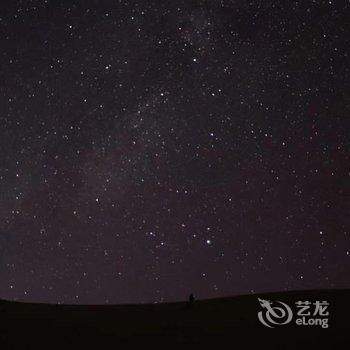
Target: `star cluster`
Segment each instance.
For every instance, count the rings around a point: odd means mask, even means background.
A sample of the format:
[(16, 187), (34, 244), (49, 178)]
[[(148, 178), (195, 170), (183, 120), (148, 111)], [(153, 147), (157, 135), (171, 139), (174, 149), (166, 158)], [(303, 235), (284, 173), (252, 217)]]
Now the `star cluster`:
[(350, 73), (349, 68), (350, 6), (348, 1), (243, 1), (239, 0), (85, 1), (26, 0), (1, 2), (0, 105), (0, 296), (7, 299), (61, 303), (136, 303), (184, 300), (190, 292), (202, 298), (277, 290), (350, 287), (349, 150)]

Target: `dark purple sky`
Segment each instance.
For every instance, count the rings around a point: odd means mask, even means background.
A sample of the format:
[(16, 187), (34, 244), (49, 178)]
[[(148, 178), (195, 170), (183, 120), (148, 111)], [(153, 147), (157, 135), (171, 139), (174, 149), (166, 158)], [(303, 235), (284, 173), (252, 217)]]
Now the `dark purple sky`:
[(198, 299), (267, 291), (318, 288), (341, 288), (350, 286), (349, 140), (350, 76), (349, 66), (350, 10), (348, 1), (193, 1), (189, 0), (135, 1), (29, 1), (3, 0), (0, 9), (0, 296), (7, 299), (67, 303), (127, 303), (184, 300), (192, 291)]

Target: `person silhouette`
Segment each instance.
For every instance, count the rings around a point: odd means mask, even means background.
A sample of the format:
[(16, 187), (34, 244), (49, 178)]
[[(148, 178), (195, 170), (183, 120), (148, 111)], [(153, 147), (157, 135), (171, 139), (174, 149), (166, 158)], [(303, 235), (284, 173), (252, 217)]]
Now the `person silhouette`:
[(192, 306), (195, 300), (195, 298), (193, 294), (191, 293), (189, 297), (189, 306)]

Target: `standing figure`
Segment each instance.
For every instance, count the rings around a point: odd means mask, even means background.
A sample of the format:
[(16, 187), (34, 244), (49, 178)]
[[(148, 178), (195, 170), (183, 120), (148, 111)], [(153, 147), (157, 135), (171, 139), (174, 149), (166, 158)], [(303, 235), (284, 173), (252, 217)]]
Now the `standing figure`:
[(194, 304), (195, 298), (193, 294), (191, 293), (189, 297), (189, 300), (188, 305), (191, 306)]

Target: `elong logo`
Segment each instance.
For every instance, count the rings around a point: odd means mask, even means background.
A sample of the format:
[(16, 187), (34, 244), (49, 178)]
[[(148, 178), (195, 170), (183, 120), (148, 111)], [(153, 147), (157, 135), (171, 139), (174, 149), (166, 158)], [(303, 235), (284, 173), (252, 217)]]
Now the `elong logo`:
[(279, 306), (274, 306), (272, 302), (267, 300), (261, 299), (259, 298), (260, 305), (264, 310), (265, 312), (261, 311), (258, 313), (258, 317), (261, 323), (267, 327), (272, 328), (276, 325), (283, 325), (287, 324), (292, 320), (293, 314), (292, 310), (288, 305), (280, 301), (274, 302), (279, 304)]
[[(323, 328), (329, 328), (328, 319), (329, 313), (327, 310), (330, 304), (326, 301), (316, 301), (313, 303), (309, 301), (299, 301), (294, 304), (298, 309), (295, 314), (301, 317), (295, 318), (295, 324), (298, 326), (320, 326)], [(263, 310), (258, 312), (258, 319), (263, 325), (269, 328), (274, 328), (275, 326), (286, 325), (292, 322), (294, 314), (291, 307), (285, 303), (280, 301), (271, 301), (258, 298), (259, 303)]]

